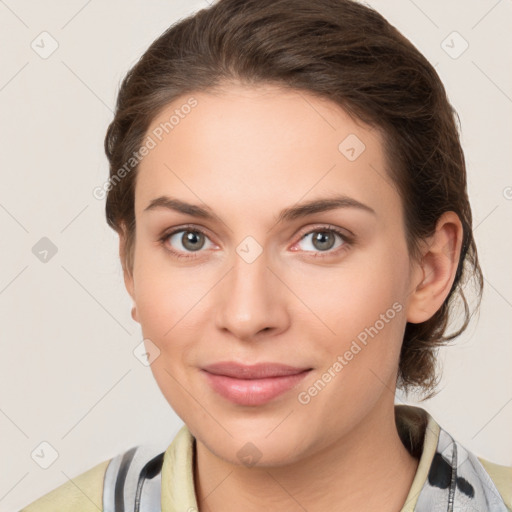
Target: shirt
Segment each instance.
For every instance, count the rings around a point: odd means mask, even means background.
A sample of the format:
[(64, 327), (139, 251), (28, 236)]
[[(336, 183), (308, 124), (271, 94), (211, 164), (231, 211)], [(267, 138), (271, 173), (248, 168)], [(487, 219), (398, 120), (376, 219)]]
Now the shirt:
[[(101, 463), (50, 492), (24, 508), (19, 512), (96, 512), (100, 510), (107, 512), (198, 512), (194, 482), (194, 467), (195, 439), (184, 424), (165, 451), (160, 451), (148, 445), (138, 445)], [(475, 456), (456, 441), (423, 408), (407, 405), (395, 405), (395, 415), (398, 432), (402, 441), (411, 454), (419, 458), (419, 464), (405, 503), (399, 512), (454, 512), (461, 511), (484, 512), (512, 512), (512, 467), (499, 465)]]

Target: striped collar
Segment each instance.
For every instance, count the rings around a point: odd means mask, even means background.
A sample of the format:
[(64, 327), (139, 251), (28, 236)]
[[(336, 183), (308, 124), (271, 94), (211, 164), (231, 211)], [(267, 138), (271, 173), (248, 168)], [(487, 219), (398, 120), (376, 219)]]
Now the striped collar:
[[(406, 405), (395, 405), (396, 424), (402, 441), (412, 453), (421, 459), (404, 505), (400, 512), (507, 512), (508, 510), (495, 485), (477, 457), (457, 442), (422, 408)], [(112, 512), (198, 512), (194, 483), (194, 465), (195, 439), (184, 424), (164, 453), (155, 446), (143, 445), (137, 446), (112, 459), (105, 474), (103, 497), (103, 509)]]

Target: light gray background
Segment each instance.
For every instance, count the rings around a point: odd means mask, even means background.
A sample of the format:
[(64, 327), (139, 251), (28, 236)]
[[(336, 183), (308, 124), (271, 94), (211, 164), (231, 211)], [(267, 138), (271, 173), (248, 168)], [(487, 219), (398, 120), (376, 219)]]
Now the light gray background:
[[(108, 177), (103, 141), (120, 81), (150, 43), (174, 21), (208, 4), (205, 0), (57, 1), (0, 0), (0, 106), (1, 110), (0, 267), (1, 356), (0, 361), (0, 441), (2, 465), (0, 480), (0, 510), (16, 510), (80, 473), (134, 445), (150, 441), (166, 447), (182, 424), (161, 394), (150, 372), (131, 352), (141, 341), (140, 327), (130, 317), (131, 302), (123, 284), (116, 237), (104, 221), (104, 201), (95, 200), (91, 191)], [(369, 2), (416, 45), (436, 67), (461, 118), (463, 143), (468, 167), (469, 188), (486, 288), (480, 315), (454, 346), (440, 352), (445, 372), (439, 396), (422, 404), (438, 422), (471, 450), (495, 462), (512, 465), (512, 276), (510, 271), (512, 202), (511, 147), (512, 82), (510, 49), (512, 45), (511, 0), (448, 1), (444, 0), (376, 0)], [(53, 445), (60, 457), (47, 469), (42, 469), (30, 456), (43, 440)], [(59, 251), (44, 264), (32, 253), (32, 248), (44, 236), (54, 243)], [(47, 30), (60, 46), (45, 60), (31, 48), (32, 40), (47, 52), (51, 41), (37, 36)], [(457, 31), (470, 46), (457, 58), (453, 58), (465, 42), (452, 32)]]

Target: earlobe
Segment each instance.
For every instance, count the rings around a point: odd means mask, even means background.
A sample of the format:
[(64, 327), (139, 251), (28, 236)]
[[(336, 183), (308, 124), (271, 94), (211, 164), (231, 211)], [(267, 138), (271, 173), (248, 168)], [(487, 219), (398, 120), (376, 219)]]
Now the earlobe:
[(442, 305), (451, 290), (458, 266), (463, 236), (463, 229), (459, 217), (453, 212), (445, 212), (438, 220), (435, 232), (426, 245), (419, 270), (420, 279), (417, 278), (410, 296), (407, 313), (407, 321), (411, 323), (419, 323), (424, 322), (431, 318)]

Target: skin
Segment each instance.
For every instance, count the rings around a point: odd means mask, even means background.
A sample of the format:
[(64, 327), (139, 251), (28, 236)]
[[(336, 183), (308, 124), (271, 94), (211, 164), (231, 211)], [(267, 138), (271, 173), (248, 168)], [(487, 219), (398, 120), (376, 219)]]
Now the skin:
[[(124, 266), (125, 285), (134, 302), (133, 318), (140, 323), (143, 333), (161, 352), (150, 368), (164, 396), (197, 440), (194, 476), (200, 511), (323, 511), (327, 510), (396, 511), (404, 504), (418, 465), (400, 441), (394, 420), (394, 396), (400, 349), (406, 322), (424, 322), (441, 307), (453, 283), (461, 248), (462, 226), (456, 214), (448, 211), (439, 219), (436, 233), (425, 242), (421, 262), (412, 262), (407, 251), (401, 199), (387, 175), (381, 133), (354, 120), (336, 104), (303, 92), (269, 86), (228, 85), (220, 91), (194, 94), (199, 104), (140, 162), (135, 193), (136, 233), (133, 270)], [(243, 363), (276, 362), (314, 369), (296, 388), (261, 406), (241, 406), (228, 401), (210, 388), (200, 367), (226, 359)], [(349, 347), (358, 334), (377, 321), (396, 302), (403, 307), (307, 405), (298, 402), (298, 393), (309, 389)], [(278, 212), (299, 202), (331, 196), (341, 192), (373, 208), (375, 214), (352, 208), (340, 208), (276, 224)], [(164, 195), (211, 208), (217, 217), (212, 221), (161, 208), (143, 211), (154, 198)], [(207, 235), (197, 252), (182, 244), (184, 232), (160, 242), (161, 235), (185, 224), (205, 230)], [(335, 234), (328, 250), (313, 242), (312, 232), (324, 232), (329, 225), (354, 233), (353, 245)], [(354, 134), (367, 146), (357, 159), (350, 162), (337, 147), (350, 134)], [(263, 252), (250, 264), (235, 251), (248, 235), (255, 239)], [(262, 457), (251, 467), (245, 466), (236, 454), (248, 441), (257, 447)], [(148, 134), (189, 99), (187, 95), (174, 101), (154, 119)], [(120, 234), (120, 257), (125, 262), (125, 237)], [(169, 249), (192, 257), (178, 260)]]

